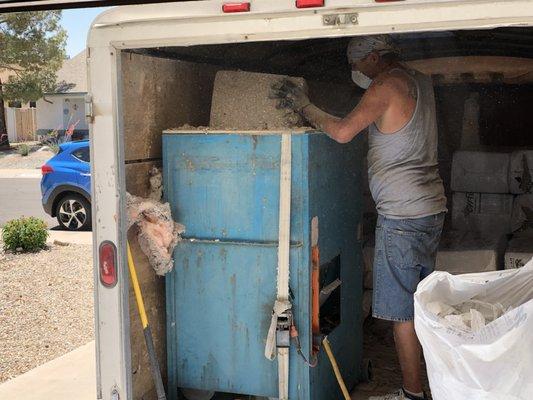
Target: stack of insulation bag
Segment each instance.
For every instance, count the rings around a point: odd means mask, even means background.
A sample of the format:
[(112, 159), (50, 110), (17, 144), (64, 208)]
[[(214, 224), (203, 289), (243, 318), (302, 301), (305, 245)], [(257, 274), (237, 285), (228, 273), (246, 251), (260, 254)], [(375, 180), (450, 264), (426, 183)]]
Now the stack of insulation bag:
[[(463, 267), (457, 271), (452, 260), (440, 258), (437, 262), (437, 269), (457, 273), (495, 271), (502, 268), (509, 269), (524, 266), (533, 256), (533, 231), (530, 226), (533, 212), (533, 180), (533, 150), (518, 150), (510, 152), (478, 151), (469, 151), (461, 150), (454, 153), (452, 165), (451, 188), (453, 192), (452, 205), (452, 221), (453, 231), (444, 233), (441, 248), (472, 250), (474, 246), (481, 250), (490, 250), (496, 258), (488, 264), (485, 257), (469, 257), (464, 259)], [(468, 261), (469, 266), (464, 265)]]

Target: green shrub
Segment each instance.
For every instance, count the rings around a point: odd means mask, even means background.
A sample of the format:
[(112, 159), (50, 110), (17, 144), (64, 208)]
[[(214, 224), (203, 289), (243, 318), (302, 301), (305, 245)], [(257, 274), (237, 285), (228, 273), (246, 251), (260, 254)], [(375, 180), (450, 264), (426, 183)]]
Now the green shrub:
[(24, 157), (24, 156), (28, 156), (28, 155), (30, 152), (30, 146), (26, 145), (28, 144), (22, 143), (24, 144), (19, 145), (17, 149), (18, 154), (19, 154)]
[(8, 221), (2, 229), (2, 237), (5, 249), (15, 251), (20, 247), (23, 251), (32, 252), (36, 251), (45, 247), (48, 236), (48, 232), (47, 227), (44, 221), (38, 218), (32, 217), (21, 217), (21, 218)]

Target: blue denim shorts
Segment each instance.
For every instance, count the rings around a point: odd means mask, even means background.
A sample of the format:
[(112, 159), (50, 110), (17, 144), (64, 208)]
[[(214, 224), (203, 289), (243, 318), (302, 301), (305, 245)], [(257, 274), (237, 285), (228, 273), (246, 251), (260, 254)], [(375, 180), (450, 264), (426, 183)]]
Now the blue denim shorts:
[(373, 270), (373, 317), (393, 321), (409, 321), (414, 319), (414, 301), (413, 296), (419, 282), (433, 272), (435, 265), (437, 251), (444, 221), (445, 212), (427, 217), (412, 219), (391, 219), (380, 215), (377, 222), (375, 238), (375, 250)]

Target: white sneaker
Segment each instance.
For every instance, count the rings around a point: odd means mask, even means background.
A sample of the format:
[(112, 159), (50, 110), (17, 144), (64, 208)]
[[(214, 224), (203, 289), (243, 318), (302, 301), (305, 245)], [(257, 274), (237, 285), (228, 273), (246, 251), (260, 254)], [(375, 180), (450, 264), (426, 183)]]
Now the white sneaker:
[(405, 392), (401, 389), (399, 389), (399, 390), (393, 393), (388, 394), (381, 396), (372, 396), (367, 399), (369, 400), (411, 400), (405, 394)]
[(397, 391), (396, 392), (387, 394), (382, 396), (372, 396), (367, 399), (370, 400), (407, 400), (403, 391), (401, 389)]

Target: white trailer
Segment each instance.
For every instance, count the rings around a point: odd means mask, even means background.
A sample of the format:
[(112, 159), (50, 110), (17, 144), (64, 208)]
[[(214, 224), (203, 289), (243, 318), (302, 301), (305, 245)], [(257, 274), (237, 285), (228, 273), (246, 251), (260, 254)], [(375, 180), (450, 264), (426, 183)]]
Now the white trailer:
[[(178, 123), (188, 123), (188, 118), (183, 113), (195, 113), (194, 107), (183, 107), (181, 120), (167, 117), (170, 110), (164, 110), (164, 101), (156, 104), (161, 110), (155, 112), (150, 105), (157, 93), (169, 100), (170, 92), (176, 85), (169, 75), (168, 84), (163, 71), (176, 71), (169, 60), (151, 63), (148, 56), (154, 52), (175, 47), (255, 42), (333, 38), (380, 33), (433, 32), (518, 26), (529, 27), (533, 25), (533, 2), (528, 0), (409, 0), (394, 2), (362, 0), (332, 0), (320, 1), (290, 0), (251, 0), (250, 8), (237, 6), (242, 12), (224, 12), (222, 0), (170, 3), (118, 7), (104, 12), (92, 24), (87, 43), (89, 91), (86, 102), (86, 112), (90, 125), (92, 161), (92, 184), (95, 273), (95, 306), (96, 324), (98, 400), (127, 400), (139, 398), (151, 388), (150, 371), (138, 359), (132, 366), (132, 357), (138, 358), (144, 341), (138, 339), (130, 326), (130, 310), (136, 313), (130, 292), (126, 260), (125, 201), (126, 181), (135, 182), (145, 164), (156, 161), (161, 155), (140, 136), (144, 133), (151, 135)], [(145, 75), (149, 70), (159, 75), (160, 82), (149, 81), (151, 97), (146, 97), (145, 121), (137, 121), (135, 127), (125, 115), (135, 115), (130, 106), (132, 88), (155, 78)], [(154, 325), (163, 324), (161, 329), (155, 329), (154, 335), (164, 335), (164, 311), (154, 306), (149, 315)], [(162, 290), (148, 270), (140, 278), (148, 293)], [(131, 72), (131, 60), (138, 60), (140, 71)], [(193, 86), (204, 78), (196, 76), (193, 80)], [(134, 389), (134, 380), (138, 381), (139, 390)], [(164, 336), (155, 342), (164, 343)]]

